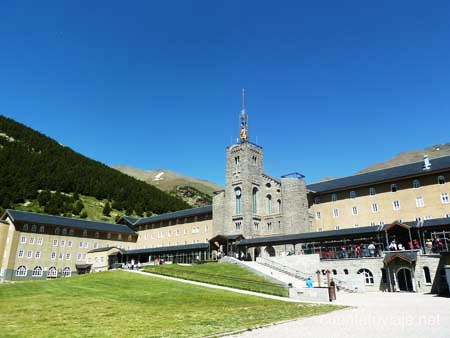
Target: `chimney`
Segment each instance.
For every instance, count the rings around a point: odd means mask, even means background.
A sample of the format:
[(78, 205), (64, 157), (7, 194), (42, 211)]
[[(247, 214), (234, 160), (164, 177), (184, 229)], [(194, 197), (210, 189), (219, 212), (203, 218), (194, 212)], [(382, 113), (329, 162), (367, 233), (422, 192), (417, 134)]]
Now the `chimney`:
[(424, 155), (424, 163), (423, 170), (429, 170), (431, 169), (431, 165), (430, 161), (428, 157), (428, 155)]

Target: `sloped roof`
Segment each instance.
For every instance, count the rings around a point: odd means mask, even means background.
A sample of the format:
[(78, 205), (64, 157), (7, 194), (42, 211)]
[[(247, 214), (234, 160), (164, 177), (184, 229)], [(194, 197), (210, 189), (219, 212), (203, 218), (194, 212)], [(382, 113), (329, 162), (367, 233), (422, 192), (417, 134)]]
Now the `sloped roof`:
[(109, 250), (116, 249), (120, 251), (121, 251), (121, 249), (117, 247), (113, 246), (109, 247), (103, 247), (95, 249), (93, 249), (87, 252), (89, 253), (93, 253), (109, 251)]
[(131, 250), (127, 250), (123, 252), (125, 255), (142, 254), (147, 254), (165, 252), (188, 251), (201, 249), (205, 250), (209, 248), (209, 243), (198, 243), (194, 244), (190, 244), (173, 246), (169, 246), (154, 248), (139, 249)]
[(275, 245), (284, 243), (307, 242), (317, 241), (324, 240), (332, 238), (336, 238), (354, 236), (372, 234), (376, 234), (379, 228), (376, 226), (367, 226), (365, 227), (352, 228), (348, 228), (337, 230), (333, 230), (318, 232), (310, 232), (297, 234), (276, 236), (265, 237), (261, 237), (249, 239), (244, 239), (239, 242), (239, 246), (262, 244), (262, 243)]
[(366, 173), (320, 182), (307, 185), (307, 189), (308, 189), (317, 193), (336, 190), (345, 189), (350, 187), (368, 185), (377, 182), (389, 180), (393, 180), (399, 178), (417, 175), (428, 174), (434, 172), (450, 169), (450, 155), (438, 158), (430, 159), (431, 167), (428, 171), (423, 169), (424, 162), (422, 161), (399, 166), (378, 170)]
[(163, 214), (156, 216), (141, 218), (132, 225), (136, 226), (151, 223), (158, 222), (171, 219), (188, 217), (193, 216), (199, 215), (201, 214), (212, 213), (212, 206), (211, 205), (192, 209), (187, 209), (169, 213)]
[(109, 232), (129, 234), (136, 234), (133, 230), (124, 225), (104, 222), (86, 220), (74, 218), (64, 217), (37, 213), (8, 209), (3, 217), (5, 219), (7, 214), (13, 222), (30, 223), (68, 227), (90, 230), (95, 230)]

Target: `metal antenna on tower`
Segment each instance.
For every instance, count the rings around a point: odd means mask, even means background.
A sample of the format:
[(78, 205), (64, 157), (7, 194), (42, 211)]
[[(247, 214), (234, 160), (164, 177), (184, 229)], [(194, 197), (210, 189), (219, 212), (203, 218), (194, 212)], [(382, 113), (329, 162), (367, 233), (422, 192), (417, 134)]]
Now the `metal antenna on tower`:
[(240, 138), (241, 142), (245, 142), (248, 138), (248, 115), (246, 114), (245, 107), (245, 90), (243, 87), (242, 92), (242, 108), (240, 116)]

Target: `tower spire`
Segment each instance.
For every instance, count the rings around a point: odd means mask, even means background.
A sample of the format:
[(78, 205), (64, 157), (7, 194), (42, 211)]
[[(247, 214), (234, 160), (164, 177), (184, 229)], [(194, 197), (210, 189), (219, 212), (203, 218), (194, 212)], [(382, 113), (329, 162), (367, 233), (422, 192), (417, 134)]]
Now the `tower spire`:
[(243, 87), (242, 92), (242, 109), (240, 115), (240, 138), (241, 142), (243, 142), (247, 141), (248, 137), (248, 116), (245, 109), (245, 90)]

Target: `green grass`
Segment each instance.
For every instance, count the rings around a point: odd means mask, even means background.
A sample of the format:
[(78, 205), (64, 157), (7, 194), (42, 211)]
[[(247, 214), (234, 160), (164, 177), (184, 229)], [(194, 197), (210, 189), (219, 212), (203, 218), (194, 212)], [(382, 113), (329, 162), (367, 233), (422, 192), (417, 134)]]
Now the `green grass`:
[(268, 323), (329, 312), (339, 308), (331, 305), (321, 305), (289, 303), (186, 284), (119, 271), (78, 276), (64, 279), (34, 281), (0, 285), (0, 324), (2, 337), (199, 337), (240, 329), (249, 328)]
[(272, 282), (242, 267), (235, 264), (225, 263), (208, 263), (198, 265), (196, 264), (191, 266), (181, 265), (164, 265), (148, 266), (144, 268), (144, 271), (176, 277), (191, 280), (231, 287), (241, 289), (288, 297), (288, 290), (280, 285)]

